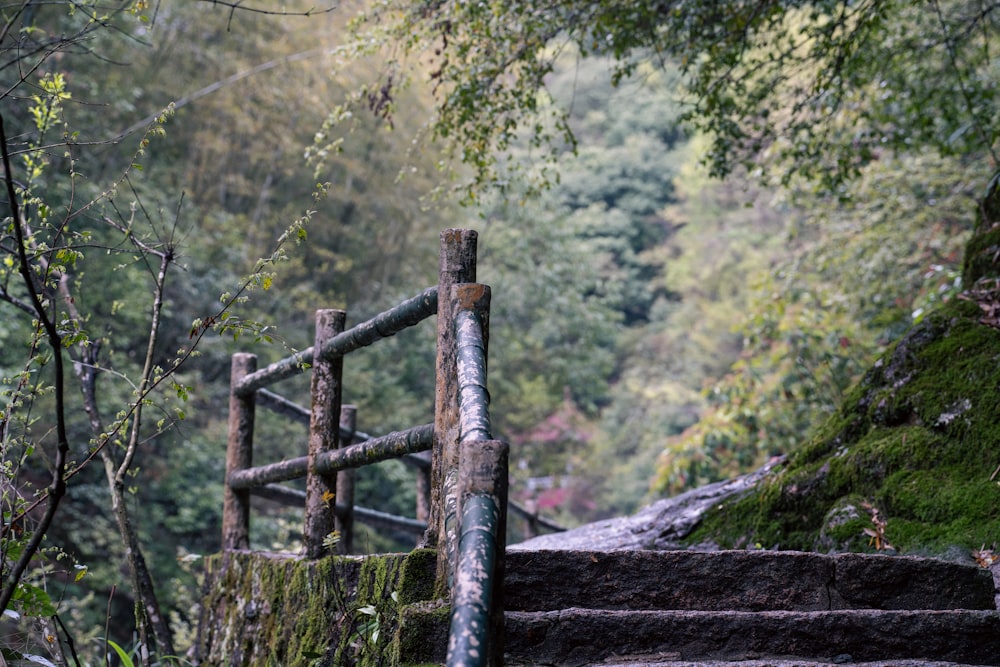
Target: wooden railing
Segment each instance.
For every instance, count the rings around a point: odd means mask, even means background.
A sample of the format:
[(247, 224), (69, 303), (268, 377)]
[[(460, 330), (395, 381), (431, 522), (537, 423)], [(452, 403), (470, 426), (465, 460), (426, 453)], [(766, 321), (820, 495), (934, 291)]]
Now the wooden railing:
[[(376, 438), (355, 431), (355, 407), (342, 405), (342, 369), (344, 355), (392, 335), (435, 314), (437, 306), (437, 292), (433, 288), (372, 319), (344, 332), (345, 311), (327, 310), (317, 311), (315, 346), (257, 371), (255, 354), (235, 353), (232, 362), (227, 469), (223, 519), (223, 548), (228, 549), (249, 549), (249, 498), (251, 494), (305, 507), (303, 538), (307, 557), (314, 558), (325, 554), (334, 530), (341, 536), (337, 551), (350, 553), (354, 518), (389, 528), (421, 534), (427, 531), (430, 461), (413, 455), (433, 448), (433, 424), (428, 424)], [(400, 517), (353, 506), (353, 472), (357, 467), (399, 457), (418, 469), (418, 496), (417, 519)], [(254, 414), (258, 405), (309, 425), (308, 455), (252, 468)], [(311, 411), (264, 388), (308, 369), (312, 372)], [(305, 493), (279, 483), (306, 477)]]
[[(490, 288), (475, 282), (477, 234), (473, 231), (453, 229), (441, 233), (438, 284), (365, 322), (345, 331), (346, 312), (339, 310), (317, 310), (314, 346), (259, 370), (255, 354), (235, 353), (232, 360), (226, 478), (223, 519), (223, 548), (230, 551), (250, 549), (250, 496), (254, 495), (305, 507), (303, 538), (305, 557), (317, 558), (332, 552), (351, 553), (354, 520), (423, 536), (422, 543), (437, 550), (436, 588), (451, 591), (452, 619), (449, 665), (502, 665), (502, 581), (507, 513), (507, 444), (492, 439), (486, 385), (486, 363), (489, 334)], [(434, 422), (376, 438), (356, 430), (356, 408), (343, 404), (343, 368), (345, 356), (437, 315)], [(417, 518), (400, 517), (353, 505), (354, 469), (389, 459), (401, 459), (417, 470)], [(308, 455), (253, 467), (254, 422), (258, 405), (309, 426)], [(301, 372), (311, 372), (311, 408), (302, 407), (267, 388)], [(528, 530), (562, 529), (525, 508), (511, 504), (528, 522)], [(281, 483), (305, 477), (305, 492)]]
[[(338, 310), (318, 310), (314, 346), (258, 370), (256, 355), (237, 352), (232, 358), (227, 465), (223, 519), (223, 549), (249, 549), (251, 494), (305, 507), (303, 538), (305, 555), (313, 559), (329, 552), (334, 530), (341, 536), (336, 551), (350, 552), (352, 523), (356, 520), (423, 535), (424, 544), (439, 548), (438, 581), (447, 582), (451, 573), (449, 537), (454, 541), (455, 497), (459, 456), (459, 406), (452, 294), (454, 285), (475, 284), (477, 235), (474, 231), (453, 229), (442, 232), (438, 284), (365, 322), (345, 330), (346, 312)], [(437, 314), (437, 350), (434, 422), (375, 438), (356, 431), (356, 410), (343, 404), (342, 374), (345, 356), (426, 320)], [(397, 457), (417, 469), (417, 518), (401, 517), (353, 506), (353, 472), (357, 467)], [(309, 425), (308, 455), (259, 466), (252, 465), (255, 415), (258, 405)], [(299, 406), (271, 390), (272, 385), (308, 370), (311, 374), (311, 408)], [(306, 477), (306, 492), (289, 488), (281, 483)], [(483, 305), (488, 313), (488, 287), (476, 286), (487, 295)]]

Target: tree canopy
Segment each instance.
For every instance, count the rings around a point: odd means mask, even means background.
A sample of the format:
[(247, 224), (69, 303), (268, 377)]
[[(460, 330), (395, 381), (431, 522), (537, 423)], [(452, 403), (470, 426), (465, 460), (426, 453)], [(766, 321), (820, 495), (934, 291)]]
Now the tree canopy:
[(816, 0), (808, 3), (767, 0), (676, 1), (502, 2), (425, 1), (378, 4), (361, 13), (354, 24), (359, 44), (389, 47), (390, 59), (379, 83), (365, 88), (359, 98), (380, 115), (392, 115), (395, 91), (412, 77), (429, 78), (435, 94), (436, 114), (430, 125), (433, 136), (446, 141), (452, 153), (474, 168), (473, 184), (503, 183), (504, 155), (517, 140), (558, 154), (561, 143), (576, 141), (565, 110), (551, 105), (546, 83), (561, 53), (572, 46), (581, 58), (594, 55), (610, 57), (613, 84), (620, 83), (650, 61), (678, 67), (684, 79), (688, 106), (682, 118), (712, 138), (705, 157), (714, 175), (725, 175), (738, 165), (775, 167), (787, 178), (805, 175), (833, 188), (888, 150), (934, 149), (943, 153), (987, 157), (997, 164), (997, 64), (995, 56), (1000, 4), (975, 0), (932, 0), (928, 2)]

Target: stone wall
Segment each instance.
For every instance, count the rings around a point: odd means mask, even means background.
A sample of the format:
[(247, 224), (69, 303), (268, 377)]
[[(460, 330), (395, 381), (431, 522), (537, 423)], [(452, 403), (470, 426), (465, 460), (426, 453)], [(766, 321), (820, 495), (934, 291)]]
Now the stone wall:
[(401, 608), (433, 597), (435, 558), (433, 550), (417, 550), (411, 553), (358, 557), (332, 556), (312, 561), (289, 555), (230, 551), (210, 557), (206, 563), (203, 600), (196, 650), (197, 663), (204, 665), (259, 667), (269, 666), (308, 667), (398, 664), (398, 648), (394, 642)]

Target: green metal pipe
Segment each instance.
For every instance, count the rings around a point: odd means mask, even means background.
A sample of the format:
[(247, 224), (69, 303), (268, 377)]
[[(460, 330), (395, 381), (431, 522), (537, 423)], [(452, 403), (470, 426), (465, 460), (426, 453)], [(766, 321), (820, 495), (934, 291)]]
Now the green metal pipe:
[(477, 667), (489, 664), (490, 654), (490, 612), (492, 602), (497, 553), (496, 533), (498, 528), (499, 512), (492, 495), (486, 494), (475, 494), (466, 498), (463, 505), (458, 566), (455, 574), (447, 659), (447, 667)]
[(455, 316), (458, 379), (459, 389), (459, 417), (460, 441), (464, 443), (492, 439), (490, 417), (488, 408), (490, 399), (486, 385), (486, 354), (482, 327), (476, 313), (469, 311), (461, 311)]

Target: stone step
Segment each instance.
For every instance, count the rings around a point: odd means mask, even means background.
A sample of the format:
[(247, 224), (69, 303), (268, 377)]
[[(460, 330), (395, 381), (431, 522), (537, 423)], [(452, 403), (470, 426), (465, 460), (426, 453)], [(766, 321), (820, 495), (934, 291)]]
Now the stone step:
[(832, 662), (805, 660), (782, 660), (714, 661), (677, 661), (673, 660), (650, 662), (648, 655), (645, 660), (640, 656), (634, 661), (623, 662), (616, 660), (609, 662), (594, 663), (594, 667), (989, 667), (982, 665), (973, 665), (948, 661), (906, 660), (896, 660), (865, 662), (848, 662), (845, 655), (842, 662)]
[[(587, 665), (614, 665), (680, 667), (688, 665), (735, 664), (783, 667), (814, 665), (872, 663), (895, 667), (907, 665), (1000, 665), (1000, 612), (988, 610), (845, 610), (814, 612), (648, 611), (574, 609), (540, 612), (506, 612), (505, 617), (505, 664), (580, 667)], [(403, 611), (399, 629), (402, 647), (401, 664), (444, 664), (448, 629), (447, 608), (423, 609), (415, 606)]]
[(809, 611), (852, 609), (996, 609), (996, 591), (991, 573), (979, 567), (926, 558), (864, 554), (826, 554), (743, 550), (710, 552), (670, 551), (507, 551), (504, 609), (519, 611), (545, 611), (574, 607), (595, 609), (630, 610), (648, 609), (761, 611), (768, 610)]
[(602, 664), (668, 664), (675, 667), (679, 661), (696, 662), (756, 660), (760, 664), (796, 664), (873, 662), (927, 664), (938, 662), (971, 665), (1000, 665), (1000, 612), (983, 610), (931, 611), (897, 610), (847, 610), (812, 612), (769, 611), (765, 612), (637, 611), (569, 609), (545, 612), (507, 612), (506, 617), (506, 664), (575, 667)]

